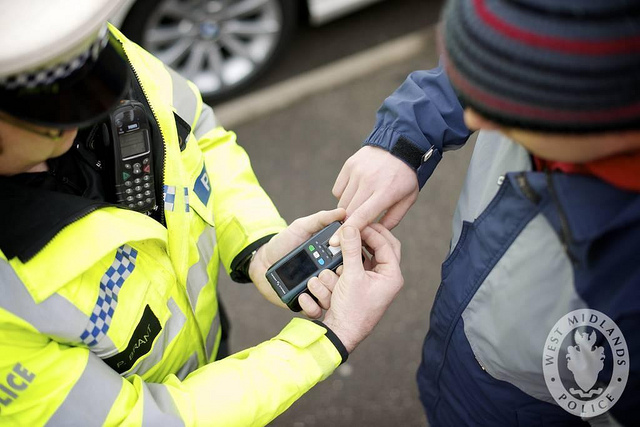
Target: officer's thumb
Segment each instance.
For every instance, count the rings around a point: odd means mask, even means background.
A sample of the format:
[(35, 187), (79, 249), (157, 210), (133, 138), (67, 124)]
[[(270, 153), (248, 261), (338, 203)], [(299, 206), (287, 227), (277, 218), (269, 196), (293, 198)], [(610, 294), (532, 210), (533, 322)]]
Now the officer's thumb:
[(359, 230), (355, 227), (351, 226), (344, 226), (341, 231), (340, 243), (343, 259), (344, 269), (344, 273), (347, 274), (357, 273), (364, 270), (362, 259), (362, 243)]

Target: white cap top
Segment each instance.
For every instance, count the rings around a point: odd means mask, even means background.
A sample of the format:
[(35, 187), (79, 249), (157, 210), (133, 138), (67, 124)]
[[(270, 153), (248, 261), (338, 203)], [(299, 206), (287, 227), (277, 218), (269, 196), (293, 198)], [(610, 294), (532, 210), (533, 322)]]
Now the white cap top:
[(113, 16), (127, 0), (0, 0), (0, 77), (37, 69), (45, 65), (64, 60), (72, 53), (88, 46), (93, 40), (108, 19)]

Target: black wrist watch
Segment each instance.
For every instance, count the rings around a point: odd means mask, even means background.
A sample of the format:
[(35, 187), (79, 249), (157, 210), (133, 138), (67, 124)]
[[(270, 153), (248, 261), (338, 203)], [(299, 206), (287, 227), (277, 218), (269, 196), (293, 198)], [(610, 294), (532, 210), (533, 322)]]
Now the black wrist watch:
[(248, 283), (252, 281), (249, 275), (249, 268), (254, 256), (258, 249), (269, 241), (276, 234), (271, 234), (260, 239), (254, 242), (241, 251), (234, 259), (231, 264), (231, 271), (230, 276), (233, 281), (239, 283)]

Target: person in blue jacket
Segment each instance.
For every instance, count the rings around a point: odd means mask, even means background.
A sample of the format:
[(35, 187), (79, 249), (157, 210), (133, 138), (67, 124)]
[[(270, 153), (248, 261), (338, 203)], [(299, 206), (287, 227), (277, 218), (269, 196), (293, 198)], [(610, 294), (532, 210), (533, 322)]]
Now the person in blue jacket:
[(640, 418), (640, 133), (640, 15), (639, 3), (620, 0), (518, 0), (450, 0), (445, 8), (442, 35), (444, 51), (440, 68), (415, 72), (381, 105), (374, 130), (361, 147), (344, 165), (332, 190), (348, 213), (347, 224), (362, 228), (382, 215), (380, 222), (391, 229), (401, 221), (446, 151), (462, 147), (473, 130), (480, 131), (454, 218), (450, 253), (442, 265), (441, 283), (432, 310), (417, 379), (421, 397), (431, 426), (462, 426), (637, 425)]

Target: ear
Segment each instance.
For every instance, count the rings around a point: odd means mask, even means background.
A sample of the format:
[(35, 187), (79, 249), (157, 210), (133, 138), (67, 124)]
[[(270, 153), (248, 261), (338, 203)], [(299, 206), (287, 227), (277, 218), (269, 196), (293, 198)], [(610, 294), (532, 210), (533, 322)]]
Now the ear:
[(473, 131), (482, 129), (485, 130), (499, 130), (500, 126), (494, 122), (484, 117), (474, 110), (470, 108), (466, 108), (464, 112), (464, 117), (465, 123), (468, 128)]

